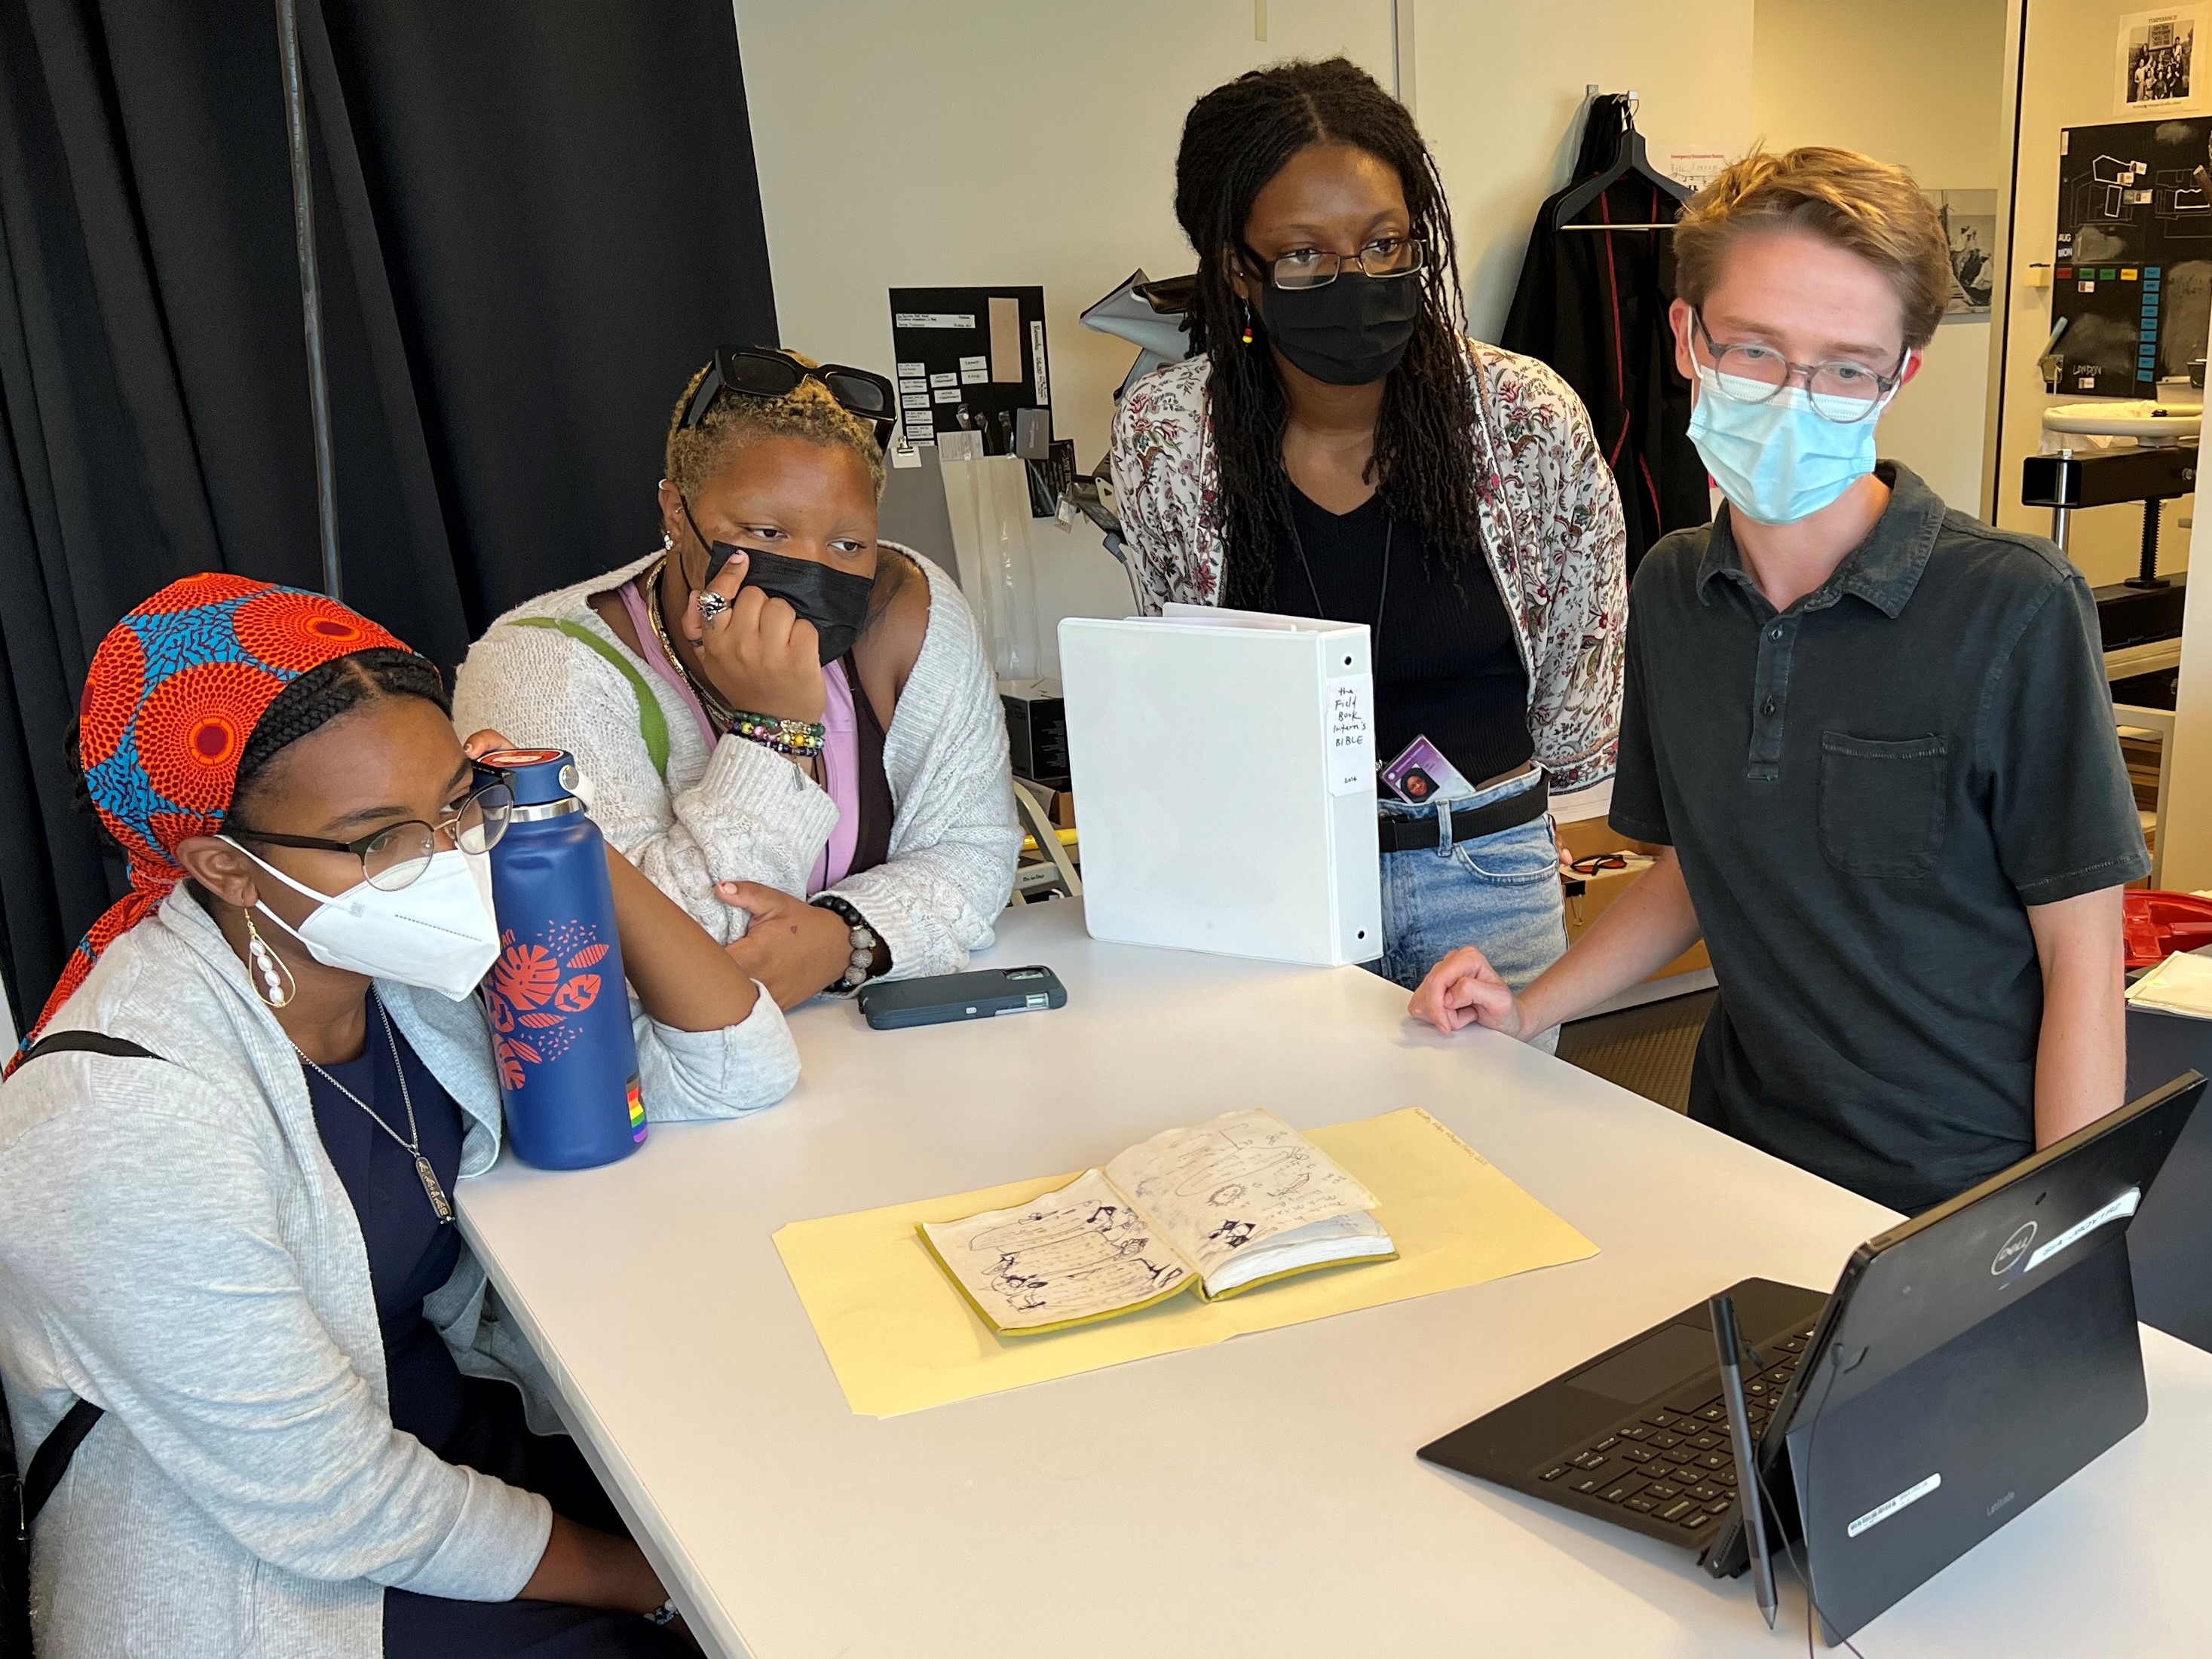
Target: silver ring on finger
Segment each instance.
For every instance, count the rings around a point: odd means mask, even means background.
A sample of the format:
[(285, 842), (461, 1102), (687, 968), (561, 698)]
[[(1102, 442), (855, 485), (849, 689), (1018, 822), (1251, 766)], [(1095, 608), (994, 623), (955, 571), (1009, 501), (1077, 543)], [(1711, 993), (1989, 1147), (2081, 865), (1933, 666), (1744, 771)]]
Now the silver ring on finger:
[(720, 593), (707, 591), (698, 595), (698, 610), (702, 623), (710, 623), (730, 608), (731, 601)]

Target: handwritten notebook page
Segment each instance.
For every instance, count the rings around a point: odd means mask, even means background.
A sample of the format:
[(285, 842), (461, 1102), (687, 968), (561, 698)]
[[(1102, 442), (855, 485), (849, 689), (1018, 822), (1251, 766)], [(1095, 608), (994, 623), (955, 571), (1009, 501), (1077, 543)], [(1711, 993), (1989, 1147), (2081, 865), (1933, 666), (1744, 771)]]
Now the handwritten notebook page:
[(1265, 1109), (1249, 1109), (1220, 1115), (1201, 1125), (1168, 1131), (1127, 1150), (1109, 1162), (1104, 1173), (1208, 1279), (1243, 1249), (1310, 1224), (1376, 1206), (1375, 1195), (1303, 1136)]
[(1139, 1307), (1185, 1287), (1193, 1275), (1192, 1264), (1139, 1214), (1099, 1170), (1092, 1169), (1068, 1185), (1018, 1207), (989, 1212), (949, 1223), (924, 1224), (920, 1230), (969, 1300), (990, 1323), (1005, 1331), (1038, 1331)]

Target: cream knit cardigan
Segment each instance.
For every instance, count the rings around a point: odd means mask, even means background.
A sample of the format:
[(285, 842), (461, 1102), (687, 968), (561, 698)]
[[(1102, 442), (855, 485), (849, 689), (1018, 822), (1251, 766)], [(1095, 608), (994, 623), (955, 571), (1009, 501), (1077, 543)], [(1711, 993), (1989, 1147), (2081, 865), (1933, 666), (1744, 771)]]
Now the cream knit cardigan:
[[(747, 918), (714, 895), (717, 881), (752, 880), (800, 896), (838, 818), (835, 801), (787, 760), (748, 740), (726, 736), (710, 748), (683, 700), (599, 617), (587, 601), (642, 572), (658, 556), (528, 602), (499, 619), (471, 648), (455, 685), (455, 722), (463, 732), (492, 726), (519, 744), (568, 749), (582, 769), (592, 816), (610, 841), (723, 943), (743, 935)], [(834, 887), (883, 937), (898, 977), (954, 971), (993, 939), (993, 921), (1009, 899), (1022, 836), (1012, 794), (1004, 713), (974, 618), (951, 578), (927, 560), (884, 542), (885, 552), (910, 557), (929, 580), (930, 617), (921, 650), (886, 732), (884, 761), (896, 810), (887, 862)], [(667, 733), (666, 779), (655, 771), (641, 729), (638, 693), (604, 653), (551, 627), (515, 625), (533, 617), (579, 625), (613, 648), (651, 690)]]

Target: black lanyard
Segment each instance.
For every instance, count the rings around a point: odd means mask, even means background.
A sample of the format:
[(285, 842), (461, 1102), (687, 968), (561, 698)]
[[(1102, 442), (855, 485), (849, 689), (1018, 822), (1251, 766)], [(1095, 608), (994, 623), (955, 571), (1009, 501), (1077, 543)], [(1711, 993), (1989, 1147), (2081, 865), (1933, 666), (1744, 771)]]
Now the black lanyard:
[[(1392, 549), (1395, 534), (1395, 520), (1386, 519), (1386, 535), (1382, 562), (1382, 579), (1370, 631), (1370, 669), (1379, 662), (1382, 624), (1387, 602)], [(1293, 544), (1313, 598), (1317, 618), (1326, 619), (1326, 611), (1293, 517), (1291, 526)]]

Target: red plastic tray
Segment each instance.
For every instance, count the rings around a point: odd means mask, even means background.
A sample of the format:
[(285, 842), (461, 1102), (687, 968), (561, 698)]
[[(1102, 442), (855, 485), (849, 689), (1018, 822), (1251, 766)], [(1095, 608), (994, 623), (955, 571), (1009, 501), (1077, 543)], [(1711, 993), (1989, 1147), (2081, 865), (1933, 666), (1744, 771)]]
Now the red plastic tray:
[(2212, 944), (2212, 901), (2186, 893), (2155, 890), (2129, 890), (2124, 894), (2124, 925), (2127, 968), (2131, 970), (2152, 967), (2176, 951), (2194, 950)]

